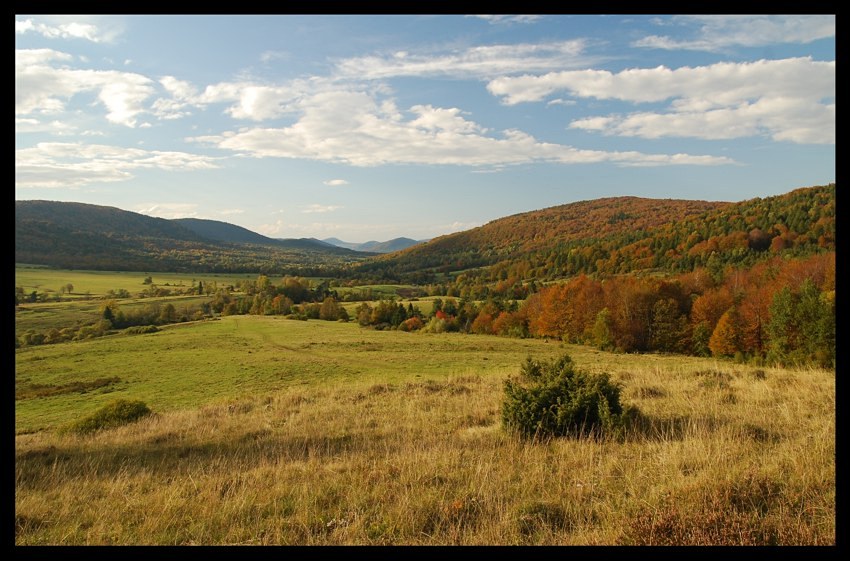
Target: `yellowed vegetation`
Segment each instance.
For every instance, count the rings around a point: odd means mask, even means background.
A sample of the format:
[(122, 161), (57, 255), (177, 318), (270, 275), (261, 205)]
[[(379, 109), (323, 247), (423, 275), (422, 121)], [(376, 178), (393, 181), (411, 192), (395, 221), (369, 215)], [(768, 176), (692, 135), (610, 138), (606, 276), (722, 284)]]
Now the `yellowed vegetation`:
[[(642, 417), (624, 441), (559, 440), (526, 442), (502, 431), (499, 414), (503, 380), (520, 366), (481, 374), (473, 368), (441, 380), (411, 379), (386, 383), (350, 380), (329, 387), (288, 387), (271, 393), (152, 415), (137, 423), (85, 437), (46, 431), (16, 436), (16, 544), (556, 544), (560, 545), (637, 544), (835, 544), (835, 372), (820, 370), (757, 369), (710, 360), (655, 367), (627, 356), (599, 353), (600, 362), (623, 387), (623, 403), (638, 406)], [(582, 368), (594, 369), (594, 363), (577, 361)]]

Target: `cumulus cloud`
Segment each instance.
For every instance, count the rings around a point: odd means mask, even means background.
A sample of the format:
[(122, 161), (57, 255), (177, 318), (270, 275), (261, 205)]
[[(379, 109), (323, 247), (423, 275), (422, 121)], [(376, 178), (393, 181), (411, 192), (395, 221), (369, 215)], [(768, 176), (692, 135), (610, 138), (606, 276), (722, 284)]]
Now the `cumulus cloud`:
[(703, 138), (731, 138), (766, 134), (777, 140), (786, 140), (799, 143), (833, 143), (835, 136), (835, 61), (813, 61), (810, 57), (735, 63), (721, 63), (699, 67), (629, 69), (616, 73), (600, 70), (563, 71), (536, 76), (502, 77), (490, 82), (487, 87), (492, 94), (502, 97), (505, 104), (538, 101), (555, 92), (566, 91), (578, 98), (612, 99), (635, 103), (661, 102), (671, 100), (666, 112), (642, 112), (626, 115), (593, 116), (570, 123), (572, 128), (648, 138), (675, 136)]
[(349, 184), (350, 183), (346, 180), (342, 179), (330, 179), (332, 180), (327, 180), (323, 182), (324, 185), (333, 186), (341, 186)]
[(154, 115), (161, 119), (168, 120), (180, 118), (191, 114), (190, 107), (196, 104), (198, 93), (197, 89), (189, 82), (178, 79), (172, 76), (165, 76), (160, 79), (159, 83), (170, 96), (166, 98), (159, 98), (153, 102), (152, 108)]
[(137, 115), (145, 110), (143, 102), (154, 93), (153, 81), (139, 74), (107, 70), (72, 69), (66, 66), (54, 67), (53, 62), (73, 60), (69, 54), (47, 49), (16, 50), (15, 78), (16, 84), (16, 115), (29, 115), (33, 113), (57, 113), (64, 110), (67, 100), (81, 92), (96, 92), (97, 98), (107, 110), (106, 118), (112, 122), (130, 127), (135, 127)]
[(165, 99), (162, 103), (178, 102), (181, 108), (187, 105), (194, 105), (203, 108), (210, 104), (235, 102), (225, 110), (232, 118), (259, 121), (273, 119), (295, 111), (299, 102), (309, 95), (333, 88), (332, 81), (322, 77), (312, 77), (304, 79), (295, 79), (283, 84), (260, 84), (248, 81), (224, 82), (209, 85), (200, 93), (195, 92), (189, 83), (181, 82), (181, 89), (176, 89), (173, 82), (166, 87), (172, 95), (172, 100)]
[(75, 127), (63, 121), (55, 120), (46, 122), (33, 118), (15, 118), (15, 134), (26, 133), (48, 133), (57, 136), (63, 136), (72, 134), (76, 132)]
[(158, 203), (154, 204), (139, 205), (134, 209), (138, 213), (154, 217), (169, 219), (186, 218), (194, 218), (198, 216), (197, 209), (198, 205), (194, 203)]
[(298, 120), (290, 126), (279, 128), (266, 127), (246, 128), (217, 135), (197, 137), (193, 140), (254, 157), (299, 158), (344, 163), (356, 166), (374, 166), (384, 164), (425, 164), (487, 166), (541, 162), (570, 163), (591, 163), (608, 161), (623, 165), (655, 165), (678, 164), (715, 165), (734, 163), (729, 157), (678, 155), (654, 155), (637, 152), (611, 152), (595, 150), (580, 150), (569, 146), (542, 142), (519, 130), (509, 130), (493, 135), (476, 123), (465, 118), (459, 109), (417, 105), (404, 113), (390, 100), (381, 101), (365, 92), (351, 91), (321, 92), (302, 101)]
[(209, 169), (218, 167), (213, 158), (184, 152), (154, 151), (105, 145), (76, 143), (43, 142), (31, 147), (16, 150), (15, 165), (15, 187), (34, 187), (51, 188), (74, 187), (93, 183), (123, 181), (133, 178), (132, 170), (140, 169), (160, 169), (170, 171)]
[(23, 34), (32, 32), (40, 34), (48, 38), (75, 39), (83, 39), (97, 43), (110, 39), (109, 35), (105, 34), (95, 25), (90, 23), (72, 22), (53, 25), (35, 21), (31, 19), (15, 20), (15, 31), (19, 34)]
[(688, 50), (717, 51), (734, 46), (753, 47), (776, 44), (799, 43), (803, 44), (818, 40), (835, 36), (835, 15), (762, 15), (758, 16), (740, 15), (697, 15), (672, 18), (674, 23), (685, 26), (699, 25), (694, 39), (675, 39), (668, 36), (650, 35), (634, 42), (632, 46), (639, 47), (672, 50)]
[(383, 55), (373, 55), (349, 58), (339, 61), (336, 68), (339, 76), (360, 79), (378, 79), (402, 76), (445, 76), (483, 78), (519, 72), (542, 71), (565, 68), (576, 68), (587, 64), (592, 60), (583, 54), (587, 41), (580, 39), (556, 42), (508, 44), (477, 46), (442, 54), (412, 54), (404, 51)]

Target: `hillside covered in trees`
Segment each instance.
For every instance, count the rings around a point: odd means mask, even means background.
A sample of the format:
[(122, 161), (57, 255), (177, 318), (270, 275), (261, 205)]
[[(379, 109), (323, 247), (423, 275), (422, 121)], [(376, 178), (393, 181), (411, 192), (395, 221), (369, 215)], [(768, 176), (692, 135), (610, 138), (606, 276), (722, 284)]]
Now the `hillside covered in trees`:
[(212, 272), (288, 272), (294, 274), (315, 275), (347, 263), (364, 259), (369, 255), (307, 239), (277, 240), (265, 237), (240, 227), (218, 221), (186, 219), (166, 220), (109, 207), (79, 203), (44, 201), (15, 201), (15, 262), (71, 269), (135, 271)]
[(609, 275), (652, 271), (685, 272), (702, 266), (716, 272), (728, 264), (748, 265), (775, 254), (807, 255), (835, 248), (835, 184), (798, 189), (783, 195), (734, 203), (644, 199), (632, 197), (607, 198), (570, 204), (517, 215), (494, 221), (478, 228), (441, 237), (404, 251), (364, 262), (355, 268), (355, 275), (386, 281), (435, 282), (446, 274), (463, 272), (463, 281), (484, 285), (508, 280), (511, 285), (530, 280), (544, 282), (584, 273)]

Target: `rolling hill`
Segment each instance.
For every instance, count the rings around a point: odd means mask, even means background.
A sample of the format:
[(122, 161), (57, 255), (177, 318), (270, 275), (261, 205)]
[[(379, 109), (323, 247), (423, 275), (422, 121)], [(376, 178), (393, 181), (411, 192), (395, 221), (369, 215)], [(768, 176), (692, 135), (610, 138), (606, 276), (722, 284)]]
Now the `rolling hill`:
[(369, 255), (328, 245), (313, 239), (274, 240), (235, 225), (212, 220), (184, 219), (166, 220), (110, 207), (78, 203), (46, 201), (15, 201), (15, 261), (71, 269), (196, 272), (254, 272), (312, 274), (316, 269), (337, 266), (364, 259)]
[(835, 249), (835, 184), (797, 189), (786, 194), (734, 203), (686, 200), (617, 197), (583, 201), (505, 217), (470, 230), (451, 234), (380, 256), (414, 240), (402, 238), (370, 246), (371, 255), (336, 246), (336, 239), (272, 239), (225, 222), (191, 219), (165, 220), (109, 207), (44, 201), (16, 201), (15, 262), (76, 269), (287, 273), (324, 276), (342, 275), (360, 280), (431, 283), (462, 273), (487, 284), (503, 281), (553, 280), (583, 273), (608, 275), (641, 272), (684, 272), (700, 267), (721, 268), (731, 264), (750, 264), (766, 256), (779, 253), (797, 256)]
[(485, 281), (503, 280), (507, 277), (548, 280), (584, 273), (618, 274), (651, 270), (686, 271), (712, 263), (716, 266), (757, 260), (764, 252), (790, 251), (801, 254), (834, 248), (835, 222), (835, 184), (793, 190), (783, 195), (753, 199), (736, 203), (627, 197), (604, 198), (557, 206), (498, 219), (477, 228), (440, 237), (403, 251), (363, 262), (355, 268), (362, 277), (382, 280), (431, 282), (440, 275), (473, 270)]

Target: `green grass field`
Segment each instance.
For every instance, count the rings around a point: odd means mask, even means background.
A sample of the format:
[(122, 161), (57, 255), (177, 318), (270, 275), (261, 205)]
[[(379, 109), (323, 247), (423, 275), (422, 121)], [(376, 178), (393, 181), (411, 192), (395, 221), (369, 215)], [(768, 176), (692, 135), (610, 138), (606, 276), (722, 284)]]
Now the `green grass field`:
[(110, 290), (124, 289), (134, 296), (146, 288), (142, 281), (150, 275), (155, 285), (187, 288), (191, 286), (193, 281), (202, 281), (205, 285), (212, 280), (219, 285), (232, 284), (244, 279), (257, 279), (257, 274), (219, 274), (201, 273), (197, 274), (95, 271), (75, 271), (28, 266), (15, 266), (15, 285), (24, 287), (26, 293), (33, 291), (52, 293), (59, 293), (62, 287), (70, 283), (74, 288), (71, 294), (64, 297), (102, 296)]
[[(363, 329), (353, 323), (288, 320), (276, 317), (232, 316), (216, 320), (176, 325), (148, 335), (120, 335), (16, 350), (15, 467), (16, 544), (543, 544), (565, 545), (720, 544), (781, 544), (826, 545), (835, 543), (835, 371), (761, 368), (683, 356), (619, 355), (551, 342), (474, 335), (409, 333)], [(623, 402), (640, 408), (642, 421), (622, 440), (558, 439), (546, 442), (525, 441), (502, 431), (499, 415), (503, 379), (517, 372), (525, 357), (552, 358), (568, 351), (580, 368), (610, 374), (623, 388)], [(144, 401), (155, 413), (137, 423), (84, 436), (56, 431), (119, 397)]]

